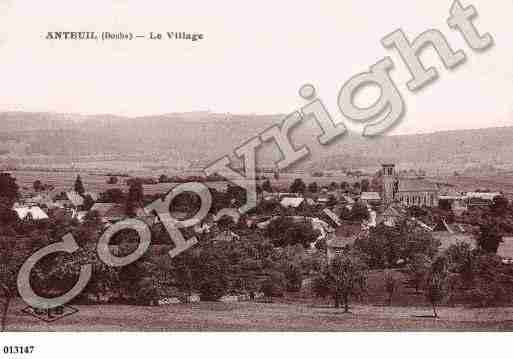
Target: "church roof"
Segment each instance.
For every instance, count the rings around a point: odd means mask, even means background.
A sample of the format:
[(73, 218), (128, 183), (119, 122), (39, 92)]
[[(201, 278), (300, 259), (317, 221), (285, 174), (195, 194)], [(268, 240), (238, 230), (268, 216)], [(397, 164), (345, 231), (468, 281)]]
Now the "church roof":
[(438, 191), (437, 184), (424, 179), (399, 179), (398, 190), (400, 192), (410, 192), (433, 191)]

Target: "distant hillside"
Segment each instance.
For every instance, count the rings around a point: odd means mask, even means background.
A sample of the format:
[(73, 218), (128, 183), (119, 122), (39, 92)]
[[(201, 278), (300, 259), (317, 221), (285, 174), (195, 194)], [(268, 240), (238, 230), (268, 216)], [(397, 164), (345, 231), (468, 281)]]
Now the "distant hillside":
[[(69, 157), (78, 162), (83, 158), (108, 158), (149, 160), (166, 158), (170, 161), (186, 161), (194, 165), (204, 164), (230, 152), (236, 147), (282, 119), (284, 115), (247, 115), (217, 114), (206, 112), (181, 113), (131, 118), (107, 115), (95, 115), (87, 116), (72, 114), (6, 112), (0, 114), (0, 158), (28, 158), (39, 155)], [(431, 171), (439, 170), (446, 171), (473, 169), (513, 169), (513, 127), (439, 132), (428, 134), (389, 136), (367, 139), (354, 134), (347, 135), (328, 147), (319, 146), (314, 139), (321, 132), (313, 122), (307, 122), (294, 130), (292, 137), (296, 145), (307, 144), (312, 148), (311, 160), (301, 163), (300, 167), (314, 169), (374, 168), (384, 161), (396, 163), (404, 168), (421, 168)], [(267, 144), (259, 157), (260, 162), (265, 165), (280, 157), (275, 145)]]

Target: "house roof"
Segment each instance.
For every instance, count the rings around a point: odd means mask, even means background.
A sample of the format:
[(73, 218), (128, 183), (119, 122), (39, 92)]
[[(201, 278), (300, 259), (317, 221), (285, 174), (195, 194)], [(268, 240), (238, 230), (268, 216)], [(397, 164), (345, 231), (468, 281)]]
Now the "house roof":
[(446, 231), (433, 231), (432, 234), (434, 238), (440, 240), (441, 244), (439, 248), (439, 252), (445, 250), (451, 246), (451, 245), (456, 244), (460, 242), (465, 242), (469, 244), (472, 248), (476, 248), (476, 242), (473, 236), (469, 234), (455, 233), (450, 233)]
[(400, 192), (433, 192), (438, 191), (438, 186), (434, 183), (424, 179), (399, 179), (398, 190)]
[(75, 191), (69, 191), (65, 193), (69, 201), (76, 207), (80, 206), (84, 204), (84, 199), (80, 194)]
[(295, 208), (299, 207), (304, 200), (304, 198), (300, 197), (286, 197), (282, 199), (280, 203), (282, 207), (291, 207)]
[(48, 216), (40, 207), (36, 206), (20, 206), (22, 207), (18, 207), (14, 208), (14, 210), (17, 214), (20, 219), (25, 219), (29, 216), (34, 220), (42, 220), (50, 218)]
[(64, 208), (68, 206), (71, 206), (71, 201), (67, 200), (55, 200), (54, 205), (59, 208)]
[(347, 195), (344, 195), (342, 196), (345, 201), (349, 204), (351, 204), (355, 203), (355, 200), (351, 197)]
[(223, 231), (216, 235), (212, 240), (215, 241), (222, 241), (229, 242), (240, 239), (240, 236), (231, 231), (227, 230), (228, 231)]
[(491, 201), (496, 197), (501, 195), (500, 193), (496, 192), (492, 193), (484, 192), (469, 192), (466, 194), (466, 198), (475, 198), (484, 200)]
[(126, 217), (126, 210), (124, 206), (119, 204), (113, 203), (95, 203), (91, 209), (91, 211), (97, 211), (102, 218), (107, 219), (118, 219)]
[(340, 220), (339, 216), (338, 216), (331, 210), (327, 208), (323, 210), (323, 214), (324, 213), (338, 226), (340, 226), (342, 224)]
[(379, 193), (375, 192), (362, 192), (360, 198), (362, 200), (374, 200), (378, 201), (381, 200)]
[(89, 196), (94, 201), (98, 201), (99, 197), (98, 193), (92, 192), (87, 192), (83, 194), (85, 195), (83, 196)]
[(396, 208), (392, 206), (388, 206), (383, 212), (382, 215), (388, 217), (402, 217), (402, 214)]

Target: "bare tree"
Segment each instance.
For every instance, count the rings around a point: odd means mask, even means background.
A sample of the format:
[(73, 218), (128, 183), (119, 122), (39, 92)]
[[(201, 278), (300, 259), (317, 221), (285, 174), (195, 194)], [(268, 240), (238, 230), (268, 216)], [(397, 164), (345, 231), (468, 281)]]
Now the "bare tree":
[(397, 284), (398, 284), (397, 280), (393, 275), (391, 272), (387, 271), (385, 273), (384, 281), (385, 285), (385, 289), (388, 295), (388, 306), (390, 306), (392, 302), (392, 298), (397, 288)]
[(326, 283), (335, 301), (335, 307), (340, 309), (340, 305), (343, 304), (345, 313), (349, 313), (349, 301), (351, 297), (359, 295), (365, 291), (367, 278), (366, 265), (356, 256), (349, 254), (345, 254), (335, 257), (333, 260), (328, 266), (326, 277)]
[(447, 293), (448, 288), (447, 283), (447, 278), (441, 273), (433, 272), (435, 273), (431, 273), (427, 281), (425, 294), (427, 299), (430, 303), (433, 310), (433, 314), (434, 318), (438, 318), (438, 314), (436, 310), (436, 306), (444, 299)]

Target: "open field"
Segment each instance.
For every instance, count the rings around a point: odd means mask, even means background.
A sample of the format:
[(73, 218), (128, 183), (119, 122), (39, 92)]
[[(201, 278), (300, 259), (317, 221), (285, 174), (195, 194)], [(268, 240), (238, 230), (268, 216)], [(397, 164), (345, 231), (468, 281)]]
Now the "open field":
[(8, 312), (8, 331), (383, 331), (448, 331), (513, 330), (513, 307), (479, 308), (472, 308), (461, 306), (441, 306), (436, 308), (440, 319), (432, 319), (432, 308), (428, 306), (423, 293), (415, 293), (414, 289), (406, 285), (406, 276), (398, 270), (392, 272), (398, 281), (397, 291), (394, 295), (391, 306), (386, 305), (387, 295), (384, 289), (383, 271), (376, 270), (369, 273), (367, 294), (351, 305), (351, 313), (345, 314), (342, 309), (335, 309), (331, 300), (315, 298), (311, 293), (294, 294), (288, 293), (282, 298), (275, 298), (274, 303), (242, 302), (235, 303), (205, 302), (186, 304), (172, 304), (158, 307), (108, 304), (100, 305), (71, 305), (80, 311), (51, 323), (47, 323), (22, 312), (26, 306), (20, 299), (16, 300)]
[[(110, 188), (121, 188), (127, 191), (128, 187), (125, 184), (126, 177), (119, 177), (119, 182), (115, 185), (106, 184), (109, 177), (101, 174), (82, 171), (73, 172), (71, 171), (32, 171), (22, 170), (18, 171), (9, 171), (16, 179), (23, 193), (32, 191), (34, 181), (40, 180), (44, 183), (54, 185), (56, 193), (72, 190), (76, 176), (80, 174), (86, 190), (98, 193), (103, 192)], [(284, 188), (288, 188), (295, 178), (301, 178), (307, 183), (316, 182), (320, 185), (327, 185), (334, 181), (339, 184), (343, 181), (353, 183), (364, 178), (360, 178), (344, 176), (322, 177), (313, 177), (306, 173), (290, 174), (282, 174), (279, 180), (272, 179), (272, 174), (267, 176), (271, 179), (272, 186), (279, 186)], [(153, 185), (144, 185), (146, 195), (147, 194), (166, 193), (177, 184), (171, 183), (161, 183)], [(166, 171), (152, 172), (130, 172), (130, 176), (151, 177), (157, 179), (161, 174), (172, 175), (174, 173), (166, 173)], [(227, 186), (227, 182), (205, 182), (207, 186), (220, 190), (224, 190)], [(194, 173), (196, 175), (202, 174), (199, 171)], [(189, 175), (187, 173), (181, 175)]]
[(430, 309), (426, 307), (390, 307), (363, 305), (352, 306), (350, 314), (345, 314), (340, 310), (320, 305), (313, 306), (293, 304), (233, 303), (219, 303), (205, 302), (194, 304), (181, 304), (158, 307), (149, 307), (110, 305), (74, 306), (79, 312), (51, 323), (44, 322), (21, 312), (24, 306), (20, 300), (11, 307), (8, 317), (8, 331), (376, 331), (380, 330), (393, 331), (426, 331), (513, 330), (513, 308), (464, 309), (459, 307), (453, 308), (439, 308), (440, 319), (429, 318)]
[[(72, 189), (77, 174), (81, 176), (87, 191), (102, 192), (110, 188), (118, 188), (127, 189), (125, 183), (126, 177), (119, 177), (119, 183), (115, 185), (107, 184), (108, 177), (103, 174), (108, 172), (93, 172), (82, 169), (75, 171), (47, 171), (25, 170), (10, 171), (16, 179), (23, 192), (31, 191), (34, 181), (40, 180), (44, 183), (54, 185), (56, 193)], [(509, 197), (513, 198), (513, 175), (501, 175), (479, 176), (474, 177), (458, 176), (451, 176), (429, 177), (430, 181), (452, 185), (455, 191), (474, 191), (478, 189), (488, 189), (492, 191), (503, 191)], [(273, 186), (277, 186), (284, 189), (288, 188), (295, 178), (301, 178), (306, 183), (316, 182), (321, 186), (335, 182), (339, 184), (344, 181), (351, 184), (369, 177), (365, 176), (360, 177), (341, 175), (314, 177), (305, 171), (296, 173), (281, 173), (279, 179), (275, 180), (272, 174), (266, 174)], [(169, 176), (176, 175), (202, 175), (200, 170), (180, 172), (162, 170), (156, 171), (133, 171), (126, 169), (120, 172), (127, 173), (131, 176), (150, 177), (157, 179), (160, 175), (165, 174)], [(169, 191), (176, 184), (168, 183), (152, 185), (145, 185), (145, 193), (149, 194), (162, 193)], [(226, 187), (226, 182), (207, 182), (208, 186), (221, 190)]]

